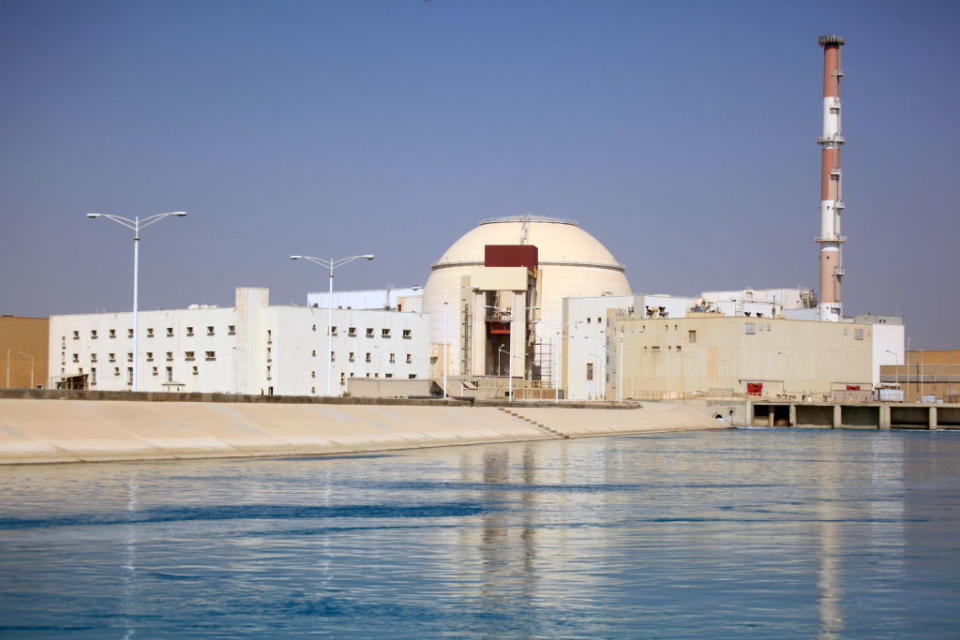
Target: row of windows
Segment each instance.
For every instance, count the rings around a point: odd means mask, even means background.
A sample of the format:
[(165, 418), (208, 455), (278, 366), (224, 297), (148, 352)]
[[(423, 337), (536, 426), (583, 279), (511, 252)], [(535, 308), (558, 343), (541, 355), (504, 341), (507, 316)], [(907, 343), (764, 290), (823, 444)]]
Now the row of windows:
[[(382, 328), (380, 331), (380, 337), (386, 339), (392, 338), (392, 330), (389, 328)], [(365, 328), (365, 338), (376, 338), (376, 332), (374, 328)], [(402, 339), (412, 339), (412, 329), (402, 329)], [(347, 332), (347, 337), (357, 337), (357, 327), (348, 327)], [(330, 326), (330, 332), (331, 336), (338, 336), (338, 326)], [(313, 324), (312, 330), (317, 332), (317, 325)]]
[[(348, 362), (356, 362), (356, 356), (355, 352), (349, 352), (348, 357)], [(372, 362), (372, 352), (365, 352), (364, 362)], [(413, 361), (413, 355), (407, 352), (405, 362), (410, 365)], [(395, 363), (397, 362), (395, 353), (389, 353), (389, 363)], [(336, 362), (336, 352), (332, 351), (330, 353), (330, 362)], [(317, 357), (317, 351), (313, 350), (311, 354), (313, 357)]]
[[(146, 330), (146, 337), (151, 338), (156, 336), (155, 329), (149, 326)], [(186, 337), (192, 337), (196, 335), (194, 327), (188, 326), (186, 329)], [(206, 336), (215, 336), (215, 330), (214, 326), (206, 326)], [(236, 325), (228, 325), (227, 330), (228, 335), (236, 335)], [(173, 327), (166, 327), (166, 337), (174, 337), (175, 332)], [(99, 333), (96, 328), (90, 331), (90, 339), (99, 339)], [(116, 329), (108, 329), (108, 338), (117, 338), (117, 333)], [(80, 330), (73, 330), (72, 336), (75, 341), (80, 339)], [(133, 338), (133, 329), (131, 328), (127, 329), (127, 338)]]
[[(184, 358), (187, 362), (196, 360), (196, 353), (193, 351), (184, 351)], [(216, 360), (216, 351), (204, 351), (204, 359), (208, 361), (212, 361)], [(145, 352), (146, 360), (150, 362), (154, 361), (154, 352)], [(108, 362), (116, 362), (116, 353), (107, 353)], [(98, 363), (98, 354), (92, 353), (90, 356), (90, 363)], [(173, 361), (174, 357), (173, 352), (166, 352), (165, 357), (166, 361)], [(73, 352), (72, 357), (74, 363), (80, 363), (79, 354)], [(133, 362), (133, 353), (128, 351), (126, 361)]]
[[(89, 382), (91, 386), (96, 386), (97, 382), (98, 369), (92, 366), (89, 371)], [(165, 373), (166, 382), (174, 382), (173, 366), (166, 366)], [(126, 367), (127, 380), (127, 384), (131, 386), (133, 377), (133, 367)], [(159, 367), (153, 366), (150, 373), (154, 376), (159, 376), (160, 372)], [(113, 367), (113, 375), (118, 378), (121, 374), (121, 367)], [(199, 375), (199, 367), (195, 365), (192, 368), (192, 375)], [(83, 374), (83, 369), (79, 367), (78, 373)], [(65, 373), (62, 369), (60, 373)]]

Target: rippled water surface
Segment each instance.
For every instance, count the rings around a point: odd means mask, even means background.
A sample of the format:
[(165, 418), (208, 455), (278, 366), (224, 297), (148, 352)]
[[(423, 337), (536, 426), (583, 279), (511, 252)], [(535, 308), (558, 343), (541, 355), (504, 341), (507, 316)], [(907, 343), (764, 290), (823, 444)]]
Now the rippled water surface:
[(959, 638), (960, 629), (960, 433), (773, 430), (730, 431), (479, 446), (342, 457), (121, 463), (0, 468), (0, 636), (59, 638), (778, 638)]

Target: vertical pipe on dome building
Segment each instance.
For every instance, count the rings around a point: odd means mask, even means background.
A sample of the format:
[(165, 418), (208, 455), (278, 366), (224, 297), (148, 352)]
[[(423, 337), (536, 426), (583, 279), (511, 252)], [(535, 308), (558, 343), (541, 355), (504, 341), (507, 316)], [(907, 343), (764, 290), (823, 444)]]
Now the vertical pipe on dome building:
[(842, 316), (841, 282), (843, 275), (841, 248), (846, 239), (841, 232), (841, 214), (844, 207), (842, 199), (840, 149), (845, 140), (841, 134), (841, 106), (839, 88), (842, 72), (840, 68), (840, 49), (845, 43), (841, 37), (834, 35), (823, 35), (818, 40), (824, 54), (823, 89), (823, 131), (817, 142), (821, 147), (821, 228), (817, 241), (820, 246), (819, 281), (820, 297), (818, 314), (821, 321), (840, 321)]

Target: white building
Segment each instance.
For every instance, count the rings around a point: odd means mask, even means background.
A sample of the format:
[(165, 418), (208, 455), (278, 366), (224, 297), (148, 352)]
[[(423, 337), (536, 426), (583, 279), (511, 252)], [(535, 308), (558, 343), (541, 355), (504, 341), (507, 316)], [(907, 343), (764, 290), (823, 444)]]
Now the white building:
[[(223, 308), (199, 305), (177, 310), (141, 311), (139, 315), (139, 390), (291, 395), (325, 395), (327, 390), (328, 310), (314, 307), (270, 306), (267, 288), (237, 288), (235, 308)], [(332, 328), (332, 395), (342, 395), (350, 377), (415, 379), (429, 377), (429, 317), (406, 312), (334, 309)], [(100, 390), (128, 390), (133, 385), (133, 321), (131, 312), (51, 316), (50, 323), (50, 371), (52, 388), (63, 379), (80, 376), (88, 388)]]

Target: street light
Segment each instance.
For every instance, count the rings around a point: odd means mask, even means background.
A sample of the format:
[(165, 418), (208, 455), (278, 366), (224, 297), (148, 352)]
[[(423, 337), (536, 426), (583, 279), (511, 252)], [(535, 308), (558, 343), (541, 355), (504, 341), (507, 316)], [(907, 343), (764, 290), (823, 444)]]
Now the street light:
[(34, 386), (34, 367), (35, 359), (33, 355), (23, 352), (18, 352), (19, 355), (23, 355), (29, 357), (31, 362), (30, 385), (31, 390)]
[(498, 376), (502, 375), (501, 354), (505, 349), (503, 345), (500, 345), (498, 349), (498, 353), (497, 364), (498, 362), (497, 372)]
[(329, 270), (328, 324), (327, 331), (328, 340), (327, 359), (327, 396), (332, 396), (332, 381), (333, 351), (332, 347), (333, 293), (334, 269), (359, 259), (364, 259), (371, 261), (376, 257), (372, 254), (363, 254), (337, 259), (332, 258), (326, 259), (309, 256), (294, 255), (290, 256), (290, 260), (304, 260), (325, 268)]
[(138, 391), (138, 355), (137, 351), (138, 341), (138, 282), (140, 234), (142, 230), (168, 217), (187, 217), (187, 212), (178, 211), (154, 214), (143, 218), (137, 216), (131, 219), (123, 216), (101, 213), (86, 213), (87, 218), (92, 219), (105, 218), (121, 225), (133, 231), (134, 251), (133, 313), (133, 373), (131, 383), (131, 391)]

